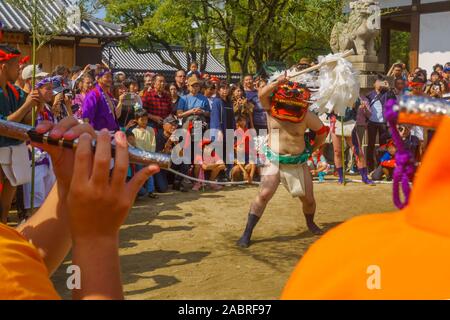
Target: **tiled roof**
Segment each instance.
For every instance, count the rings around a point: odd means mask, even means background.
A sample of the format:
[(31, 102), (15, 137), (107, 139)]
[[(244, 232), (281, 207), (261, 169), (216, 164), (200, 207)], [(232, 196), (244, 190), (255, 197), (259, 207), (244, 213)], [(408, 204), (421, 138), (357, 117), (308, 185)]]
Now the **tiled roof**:
[[(144, 74), (146, 71), (159, 72), (175, 72), (177, 69), (163, 63), (156, 53), (139, 53), (131, 49), (124, 49), (115, 45), (111, 46), (106, 46), (103, 51), (103, 60), (110, 65), (113, 69), (122, 70), (142, 71)], [(212, 74), (226, 74), (226, 69), (209, 51), (207, 59), (207, 65), (205, 69), (200, 71)], [(174, 47), (173, 51), (175, 55), (179, 60), (184, 69), (187, 70), (189, 66), (187, 61), (186, 54), (183, 50)], [(170, 60), (170, 57), (167, 50), (160, 49), (159, 51), (164, 58)]]
[[(80, 25), (68, 25), (65, 30), (58, 35), (65, 36), (74, 36), (98, 38), (122, 38), (127, 35), (121, 31), (121, 27), (118, 25), (106, 22), (91, 16), (87, 16), (89, 17), (82, 19)], [(30, 22), (27, 14), (25, 14), (15, 8), (9, 3), (4, 0), (0, 0), (0, 21), (3, 25), (3, 30), (11, 32), (23, 32), (30, 33)], [(47, 28), (49, 32), (54, 32), (54, 26), (56, 17), (61, 16), (65, 9), (72, 5), (70, 1), (66, 0), (37, 0), (40, 7), (45, 9), (45, 11), (49, 14), (44, 17), (46, 30)], [(29, 0), (31, 8), (31, 0)]]

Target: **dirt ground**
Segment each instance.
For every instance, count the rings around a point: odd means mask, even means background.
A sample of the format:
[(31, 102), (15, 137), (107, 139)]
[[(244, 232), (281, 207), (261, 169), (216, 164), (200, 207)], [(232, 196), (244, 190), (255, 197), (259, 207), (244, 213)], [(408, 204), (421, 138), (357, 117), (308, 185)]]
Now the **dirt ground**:
[[(298, 199), (293, 199), (281, 185), (254, 232), (252, 247), (240, 250), (235, 244), (245, 226), (249, 203), (257, 191), (256, 187), (230, 187), (218, 192), (209, 191), (182, 193), (177, 192), (160, 195), (160, 199), (143, 199), (136, 203), (121, 231), (120, 251), (124, 291), (127, 299), (277, 299), (294, 267), (307, 249), (317, 238), (307, 231)], [(366, 213), (386, 212), (394, 210), (391, 198), (391, 185), (379, 185), (372, 187), (354, 183), (343, 187), (333, 183), (314, 185), (317, 202), (317, 223), (327, 230), (354, 216)], [(70, 293), (66, 287), (66, 270), (70, 262), (70, 256), (52, 278), (58, 291), (66, 299), (70, 299)]]

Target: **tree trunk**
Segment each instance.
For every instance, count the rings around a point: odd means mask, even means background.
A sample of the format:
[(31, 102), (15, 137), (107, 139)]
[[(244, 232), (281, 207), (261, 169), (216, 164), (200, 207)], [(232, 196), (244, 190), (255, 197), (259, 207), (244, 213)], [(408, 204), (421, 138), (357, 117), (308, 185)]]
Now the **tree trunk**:
[(225, 42), (224, 52), (223, 57), (224, 57), (224, 61), (226, 72), (227, 77), (226, 80), (229, 83), (231, 83), (231, 75), (230, 56), (230, 40), (228, 37)]

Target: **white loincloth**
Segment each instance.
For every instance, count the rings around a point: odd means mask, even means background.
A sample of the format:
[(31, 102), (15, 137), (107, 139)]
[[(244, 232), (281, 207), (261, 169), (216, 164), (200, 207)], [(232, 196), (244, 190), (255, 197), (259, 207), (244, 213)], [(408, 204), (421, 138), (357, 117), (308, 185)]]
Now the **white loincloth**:
[(280, 164), (279, 166), (280, 176), (280, 180), (283, 185), (292, 196), (293, 197), (301, 197), (305, 196), (306, 191), (305, 189), (304, 168), (308, 164), (305, 163), (301, 164)]
[[(37, 208), (41, 207), (51, 190), (56, 180), (55, 176), (53, 172), (52, 167), (45, 165), (37, 165), (35, 171), (35, 179), (34, 200), (33, 207)], [(31, 182), (24, 185), (23, 188), (24, 203), (25, 209), (31, 209)]]
[(31, 161), (29, 160), (28, 149), (24, 142), (23, 144), (18, 145), (14, 146), (2, 147), (0, 149), (0, 165), (6, 177), (9, 181), (12, 186), (22, 185), (31, 181)]

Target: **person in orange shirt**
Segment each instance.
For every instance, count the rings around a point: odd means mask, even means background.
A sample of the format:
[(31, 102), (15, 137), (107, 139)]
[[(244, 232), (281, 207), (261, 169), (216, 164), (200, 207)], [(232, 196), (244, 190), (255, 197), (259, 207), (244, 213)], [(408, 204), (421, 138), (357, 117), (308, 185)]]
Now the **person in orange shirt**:
[[(107, 130), (101, 131), (97, 136), (89, 124), (80, 124), (74, 117), (64, 119), (56, 125), (44, 121), (35, 129), (40, 133), (50, 132), (51, 138), (70, 140), (80, 137), (76, 151), (46, 145), (34, 144), (48, 152), (51, 156), (57, 181), (49, 196), (39, 210), (28, 220), (15, 230), (0, 223), (0, 299), (60, 299), (49, 278), (62, 262), (72, 246), (73, 264), (80, 268), (81, 276), (81, 288), (73, 291), (73, 299), (123, 299), (118, 250), (118, 234), (120, 226), (124, 221), (139, 189), (148, 178), (160, 169), (156, 166), (150, 166), (143, 169), (127, 183), (128, 156), (127, 141), (124, 133), (119, 131), (115, 135), (116, 146), (115, 165), (111, 179), (109, 172), (111, 157), (111, 139)], [(94, 156), (91, 145), (92, 138), (97, 137), (97, 147)], [(117, 199), (116, 194), (124, 195)]]
[(446, 299), (450, 299), (450, 209), (448, 198), (450, 191), (450, 155), (448, 151), (448, 138), (450, 134), (450, 118), (446, 117), (442, 121), (421, 165), (416, 175), (409, 203), (403, 210), (393, 213), (364, 215), (352, 219), (333, 229), (312, 245), (295, 269), (283, 291), (281, 299)]

